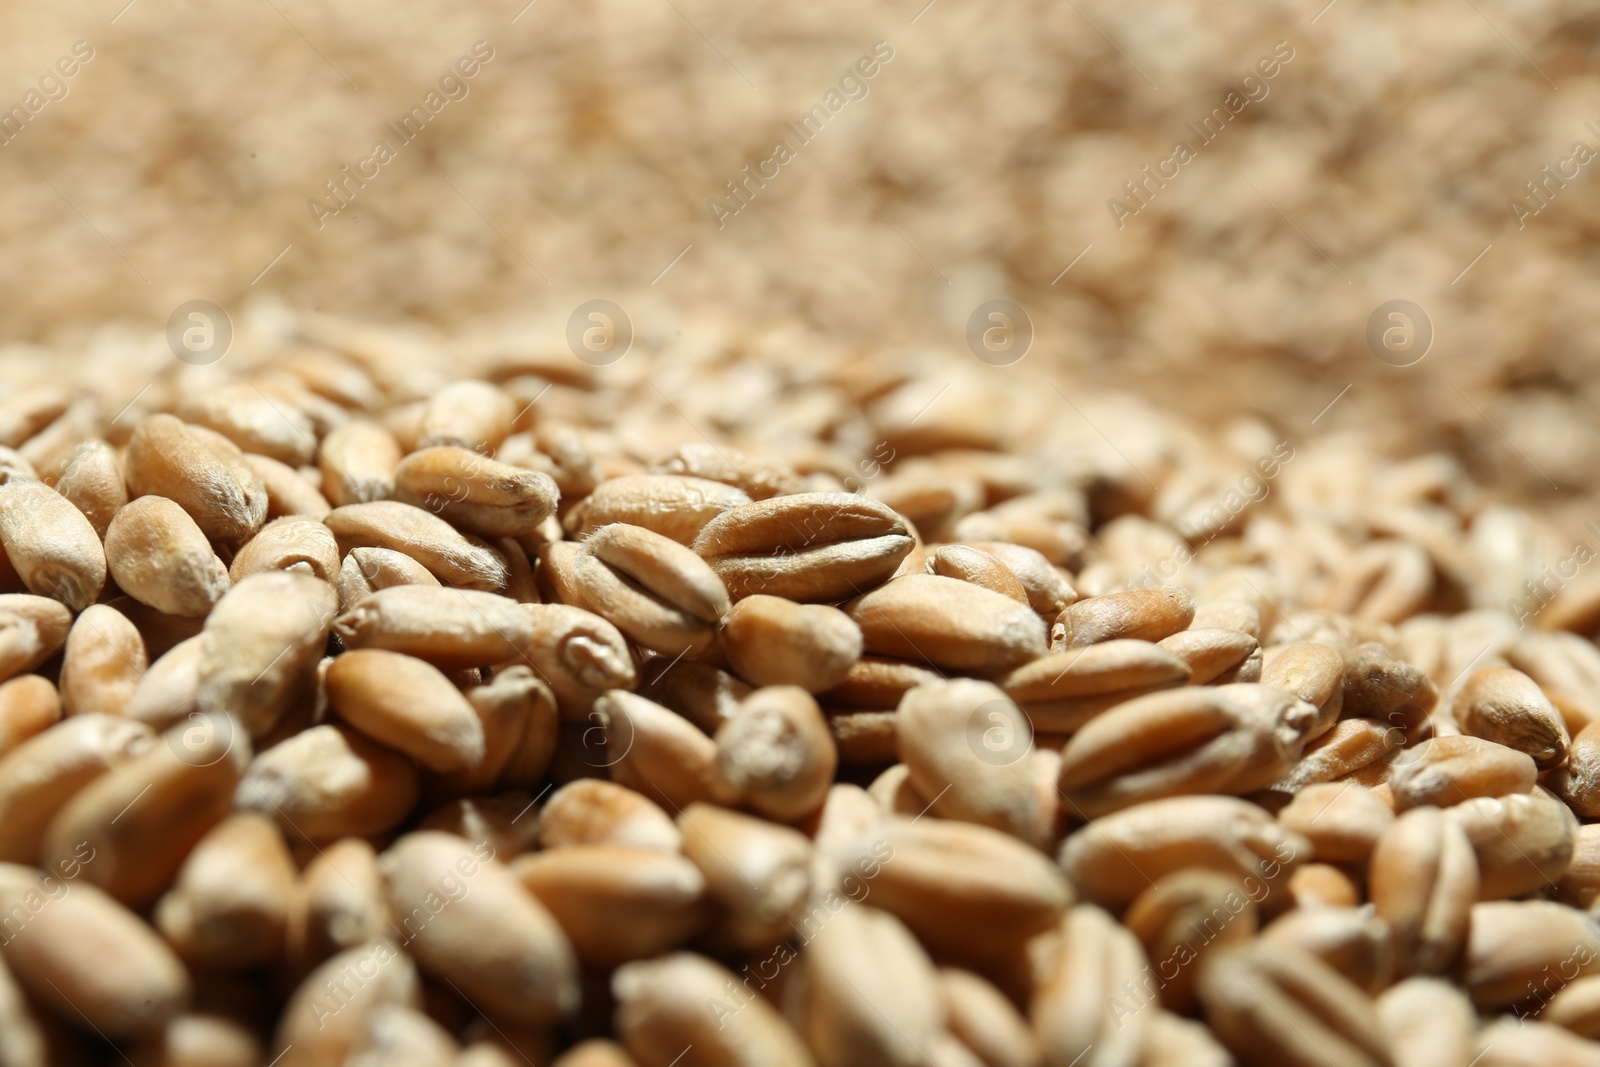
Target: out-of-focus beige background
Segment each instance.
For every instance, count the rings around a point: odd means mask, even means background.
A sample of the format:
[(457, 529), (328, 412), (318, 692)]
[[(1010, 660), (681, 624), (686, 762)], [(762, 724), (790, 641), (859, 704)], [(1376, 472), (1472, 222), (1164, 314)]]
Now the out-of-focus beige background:
[[(1580, 167), (1520, 229), (1508, 202), (1584, 144), (1600, 152), (1600, 8), (1573, 0), (1346, 0), (1116, 3), (1109, 0), (760, 5), (714, 0), (475, 2), (245, 0), (225, 5), (169, 0), (55, 0), (0, 6), (0, 109), (17, 107), (79, 40), (95, 53), (0, 151), (0, 343), (42, 343), (67, 360), (108, 320), (154, 333), (178, 303), (203, 296), (242, 316), (276, 302), (381, 321), (408, 316), (451, 329), (488, 320), (559, 324), (578, 302), (599, 296), (735, 348), (743, 331), (793, 320), (797, 359), (812, 335), (872, 350), (902, 342), (961, 349), (970, 312), (991, 296), (1018, 300), (1037, 329), (1029, 360), (1067, 366), (1081, 382), (1124, 384), (1204, 417), (1255, 411), (1292, 434), (1358, 426), (1397, 452), (1444, 444), (1489, 480), (1532, 493), (1590, 485), (1599, 447), (1600, 161)], [(1364, 339), (1372, 309), (1399, 297), (1423, 307), (1436, 333), (1426, 359), (1402, 369), (1378, 361)], [(481, 40), (494, 58), (404, 147), (387, 130)], [(880, 42), (894, 54), (805, 146), (787, 130)], [(1198, 153), (1119, 229), (1106, 203), (1183, 139)], [(397, 154), (320, 230), (306, 202), (387, 139)], [(796, 155), (719, 229), (707, 202), (782, 139)], [(1205, 146), (1186, 128), (1246, 88), (1254, 98)], [(1281, 41), (1293, 53), (1270, 80), (1240, 84)]]

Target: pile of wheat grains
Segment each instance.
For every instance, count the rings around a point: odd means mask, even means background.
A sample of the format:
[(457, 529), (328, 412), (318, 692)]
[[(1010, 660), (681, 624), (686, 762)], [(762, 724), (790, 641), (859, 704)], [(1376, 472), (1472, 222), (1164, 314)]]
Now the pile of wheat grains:
[(709, 330), (641, 339), (622, 358), (590, 359), (515, 335), (440, 336), (282, 312), (247, 323), (226, 359), (178, 361), (155, 344), (92, 350), (0, 401), (0, 1063), (181, 1065), (560, 1064), (564, 1067), (1061, 1067), (1566, 1065), (1600, 1063), (1600, 824), (1600, 589), (1585, 568), (1596, 552), (1475, 486), (1446, 455), (1387, 460), (1354, 439), (1247, 421), (1212, 426), (959, 353), (849, 351), (783, 327), (736, 340)]

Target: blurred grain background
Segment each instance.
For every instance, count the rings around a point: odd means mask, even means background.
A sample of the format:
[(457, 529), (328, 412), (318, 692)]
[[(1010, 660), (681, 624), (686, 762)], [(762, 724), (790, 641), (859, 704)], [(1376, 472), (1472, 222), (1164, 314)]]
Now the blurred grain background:
[[(179, 302), (204, 296), (242, 316), (274, 302), (377, 321), (411, 318), (448, 330), (488, 321), (560, 324), (577, 302), (599, 296), (676, 324), (664, 336), (737, 347), (744, 333), (790, 322), (796, 359), (812, 337), (872, 350), (903, 343), (959, 349), (972, 308), (997, 295), (1019, 300), (1036, 323), (1035, 348), (1013, 374), (1046, 363), (1089, 385), (1121, 385), (1206, 418), (1254, 412), (1292, 434), (1355, 428), (1396, 452), (1448, 446), (1481, 476), (1532, 494), (1592, 486), (1599, 447), (1600, 164), (1586, 166), (1521, 230), (1507, 202), (1581, 141), (1600, 151), (1600, 8), (1572, 0), (1309, 0), (973, 3), (957, 0), (751, 5), (719, 0), (476, 2), (245, 0), (224, 6), (179, 0), (55, 0), (0, 5), (0, 106), (10, 109), (81, 39), (96, 55), (0, 152), (0, 344), (40, 345), (41, 358), (73, 359), (107, 322), (153, 334)], [(479, 77), (320, 231), (306, 205), (481, 39), (496, 53)], [(706, 205), (879, 40), (895, 57), (745, 209), (719, 229)], [(1120, 230), (1105, 203), (1225, 97), (1280, 40), (1295, 51), (1269, 88)], [(1363, 339), (1368, 314), (1393, 297), (1422, 305), (1437, 331), (1429, 357), (1403, 370), (1377, 361)]]

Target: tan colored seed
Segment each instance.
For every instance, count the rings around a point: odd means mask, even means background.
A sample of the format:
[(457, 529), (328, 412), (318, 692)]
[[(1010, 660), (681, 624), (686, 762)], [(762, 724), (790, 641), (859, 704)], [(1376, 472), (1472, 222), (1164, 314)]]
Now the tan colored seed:
[(1159, 641), (1188, 628), (1193, 619), (1195, 608), (1192, 595), (1180, 587), (1162, 587), (1151, 589), (1138, 589), (1087, 598), (1067, 606), (1056, 619), (1050, 635), (1053, 650), (1080, 647), (1119, 638)]
[(325, 684), (330, 704), (347, 723), (385, 745), (410, 756), (425, 768), (445, 773), (467, 770), (477, 766), (485, 757), (484, 726), (465, 697), (438, 669), (409, 655), (364, 648), (337, 657), (328, 669)]
[(896, 579), (846, 605), (845, 610), (861, 628), (866, 652), (930, 663), (939, 668), (964, 671), (993, 672), (1014, 667), (1045, 653), (1045, 625), (1034, 612), (1004, 596), (972, 584), (934, 575), (912, 574)]
[(1571, 743), (1566, 764), (1555, 769), (1547, 778), (1546, 785), (1582, 818), (1600, 818), (1600, 723), (1592, 723), (1578, 733)]
[(463, 530), (487, 537), (522, 537), (535, 529), (547, 516), (554, 514), (560, 491), (549, 475), (502, 463), (468, 449), (453, 446), (424, 448), (403, 458), (394, 471), (394, 499), (427, 510)]
[[(170, 948), (137, 916), (91, 884), (67, 874), (43, 874), (30, 868), (0, 864), (0, 909), (8, 918), (8, 937), (3, 948), (5, 964), (31, 997), (63, 1019), (83, 1020), (107, 1037), (126, 1038), (153, 1034), (187, 1005), (191, 994), (190, 977)], [(101, 857), (92, 854), (79, 866), (86, 871)]]
[(1354, 552), (1349, 562), (1336, 576), (1324, 600), (1325, 607), (1361, 618), (1397, 623), (1414, 614), (1425, 606), (1434, 589), (1434, 564), (1421, 546), (1401, 541), (1379, 540), (1370, 542)]
[(1562, 1067), (1594, 1067), (1597, 1061), (1593, 1044), (1561, 1027), (1536, 1020), (1498, 1017), (1478, 1031), (1476, 1046), (1481, 1049), (1476, 1067), (1551, 1067), (1558, 1064)]
[(25, 675), (0, 685), (0, 757), (4, 757), (28, 740), (61, 720), (63, 713), (61, 700), (55, 686), (39, 675)]
[(505, 561), (487, 545), (470, 539), (441, 519), (421, 509), (394, 501), (387, 500), (341, 506), (328, 514), (325, 521), (338, 540), (341, 552), (363, 547), (387, 548), (406, 554), (424, 566), (442, 582), (464, 588), (494, 592), (505, 588), (509, 575)]
[(1472, 907), (1468, 938), (1460, 968), (1460, 979), (1480, 1011), (1502, 1010), (1529, 997), (1552, 973), (1568, 980), (1600, 972), (1600, 936), (1591, 917), (1578, 910), (1549, 900), (1480, 902)]
[(373, 592), (333, 622), (334, 631), (349, 649), (382, 649), (421, 659), (444, 670), (488, 666), (517, 659), (533, 640), (533, 619), (515, 600), (497, 594), (424, 585), (401, 585)]
[(126, 617), (109, 606), (97, 604), (91, 606), (76, 618), (65, 646), (61, 676), (61, 703), (66, 714), (74, 715), (92, 712), (123, 714), (148, 665), (144, 643), (138, 631)]
[(64, 390), (55, 386), (36, 386), (19, 390), (0, 400), (0, 447), (17, 448), (42, 431), (67, 411), (71, 398)]
[(0, 446), (0, 471), (11, 477), (16, 477), (40, 480), (37, 468), (29, 460), (16, 450)]
[(1392, 762), (1388, 781), (1398, 811), (1427, 804), (1446, 807), (1477, 797), (1492, 797), (1529, 792), (1534, 787), (1538, 771), (1532, 758), (1525, 753), (1479, 737), (1461, 735), (1433, 738), (1398, 754)]
[(338, 545), (331, 531), (319, 520), (302, 514), (272, 520), (244, 545), (235, 556), (229, 571), (230, 581), (237, 583), (252, 574), (275, 570), (290, 570), (311, 575), (329, 583), (335, 583), (340, 575), (340, 557)]
[(970, 582), (1006, 596), (1023, 604), (1030, 604), (1027, 593), (1016, 576), (994, 557), (978, 549), (962, 545), (945, 545), (937, 549), (928, 561), (926, 572)]
[(539, 545), (535, 552), (538, 565), (537, 579), (541, 602), (581, 605), (583, 601), (582, 586), (575, 576), (574, 567), (582, 551), (576, 542), (557, 539)]
[(959, 679), (911, 689), (902, 700), (898, 710), (898, 754), (908, 769), (910, 780), (920, 793), (933, 799), (931, 813), (943, 818), (983, 824), (1041, 845), (1048, 832), (1035, 789), (1035, 770), (1031, 731), (1017, 706), (995, 685), (971, 679)]
[(85, 439), (99, 435), (104, 428), (103, 414), (97, 401), (90, 396), (82, 396), (73, 401), (62, 415), (17, 448), (17, 456), (37, 471), (39, 477), (48, 484), (54, 481), (70, 463), (74, 450)]
[(274, 400), (251, 382), (232, 382), (182, 396), (175, 413), (188, 424), (212, 430), (226, 438), (245, 452), (263, 455), (292, 466), (300, 466), (310, 461), (316, 446), (313, 425), (305, 413), (293, 405)]
[(798, 1010), (807, 1043), (823, 1063), (835, 1067), (919, 1067), (926, 1062), (925, 1051), (944, 1028), (945, 1013), (934, 967), (925, 950), (897, 918), (874, 907), (860, 904), (844, 908), (806, 942), (803, 958), (805, 984), (803, 1005)]
[(1037, 1038), (1016, 1008), (1000, 990), (976, 974), (955, 968), (945, 967), (938, 970), (938, 980), (949, 1029), (952, 1035), (974, 1052), (985, 1067), (1037, 1067), (1042, 1056)]
[(806, 911), (812, 888), (813, 849), (810, 841), (795, 830), (708, 804), (694, 803), (681, 810), (677, 818), (684, 854), (705, 876), (708, 897), (719, 906), (716, 935), (746, 952), (763, 952), (799, 933), (802, 939), (814, 931)]
[(1319, 736), (1332, 728), (1343, 710), (1343, 660), (1338, 650), (1326, 644), (1300, 642), (1275, 649), (1264, 659), (1261, 682), (1290, 692), (1318, 707), (1320, 714), (1315, 736)]
[(1064, 573), (1056, 567), (1040, 552), (1024, 545), (998, 541), (973, 541), (965, 543), (970, 547), (980, 550), (996, 559), (1019, 581), (1032, 609), (1045, 619), (1054, 620), (1067, 605), (1078, 599), (1078, 594)]
[(1380, 772), (1386, 768), (1381, 762), (1404, 743), (1405, 733), (1376, 719), (1342, 719), (1327, 732), (1309, 742), (1305, 747), (1301, 758), (1285, 776), (1270, 787), (1275, 790), (1293, 793), (1313, 783), (1331, 781), (1375, 769)]
[[(728, 1004), (729, 988), (737, 989), (739, 979), (731, 972), (705, 958), (691, 953), (676, 953), (653, 960), (631, 963), (616, 971), (610, 985), (618, 1005), (615, 1018), (616, 1032), (637, 1067), (668, 1067), (684, 1048), (695, 1049), (704, 1062), (722, 1067), (814, 1067), (816, 1061), (781, 1013), (758, 995)], [(723, 1011), (708, 1011), (707, 1004), (721, 1005)], [(600, 1059), (595, 1067), (615, 1062)]]
[(638, 792), (602, 779), (579, 779), (551, 792), (539, 814), (539, 839), (541, 847), (548, 850), (589, 845), (611, 845), (673, 853), (680, 851), (682, 837), (671, 817), (658, 805)]
[(740, 489), (707, 479), (677, 475), (646, 475), (640, 474), (610, 478), (603, 481), (564, 516), (563, 525), (568, 534), (580, 539), (607, 524), (622, 523), (644, 527), (685, 545), (690, 545), (710, 521), (722, 513), (750, 502), (749, 496)]
[(721, 579), (705, 562), (685, 547), (653, 531), (623, 524), (613, 524), (600, 528), (582, 543), (571, 564), (576, 604), (604, 617), (640, 645), (670, 656), (707, 650), (714, 639), (716, 623), (728, 612), (729, 600)]
[(1472, 844), (1458, 824), (1437, 808), (1420, 808), (1402, 815), (1379, 839), (1373, 851), (1369, 872), (1369, 891), (1378, 915), (1388, 921), (1395, 932), (1402, 974), (1440, 974), (1453, 964), (1466, 938), (1469, 911), (1478, 894), (1479, 874)]
[(1191, 623), (1192, 629), (1217, 628), (1230, 629), (1248, 634), (1259, 642), (1262, 638), (1261, 614), (1255, 605), (1233, 595), (1216, 595), (1208, 591), (1197, 598), (1195, 616)]
[(1587, 823), (1579, 827), (1575, 839), (1573, 859), (1559, 881), (1559, 899), (1593, 913), (1600, 898), (1600, 824)]
[(455, 446), (486, 454), (492, 453), (509, 434), (515, 413), (511, 399), (504, 391), (486, 382), (464, 380), (452, 382), (436, 392), (429, 400), (423, 416), (422, 433), (416, 447), (423, 449), (441, 446)]
[(885, 813), (910, 816), (922, 812), (932, 801), (924, 797), (911, 781), (909, 767), (902, 763), (897, 763), (883, 771), (868, 787), (869, 796), (874, 799)]
[(1220, 687), (1194, 687), (1141, 697), (1098, 715), (1074, 735), (1063, 750), (1059, 787), (1079, 817), (1094, 818), (1138, 803), (1176, 795), (1206, 793), (1249, 793), (1265, 788), (1291, 768), (1316, 720), (1317, 708), (1287, 693), (1266, 686), (1244, 684)]
[(395, 827), (410, 814), (421, 789), (414, 764), (401, 755), (348, 728), (326, 724), (311, 727), (256, 756), (237, 790), (236, 809), (259, 812), (276, 819), (289, 839), (323, 843), (344, 837), (375, 835)]
[(1227, 946), (1247, 943), (1256, 933), (1260, 924), (1258, 901), (1247, 894), (1243, 883), (1232, 875), (1200, 868), (1178, 870), (1159, 879), (1134, 900), (1123, 918), (1124, 925), (1141, 943), (1160, 982), (1159, 993), (1162, 1005), (1177, 1012), (1191, 1012), (1197, 1004), (1196, 978), (1209, 954)]
[(288, 958), (300, 974), (340, 952), (372, 942), (383, 935), (388, 921), (388, 907), (373, 845), (359, 838), (345, 837), (324, 847), (306, 867), (292, 902), (287, 931)]
[(321, 482), (320, 475), (315, 483), (296, 469), (264, 456), (247, 453), (244, 458), (246, 463), (263, 483), (268, 501), (267, 520), (293, 515), (302, 515), (321, 521), (333, 507), (319, 489)]
[(583, 437), (570, 426), (541, 422), (533, 431), (531, 444), (535, 450), (524, 460), (518, 460), (519, 464), (551, 475), (559, 488), (564, 501), (579, 501), (593, 493), (602, 480), (601, 472)]
[(1547, 770), (1565, 761), (1570, 738), (1560, 714), (1535, 682), (1522, 672), (1509, 668), (1490, 667), (1475, 671), (1456, 693), (1451, 707), (1456, 721), (1465, 733), (1493, 741), (1529, 755), (1541, 770)]
[[(589, 966), (612, 967), (632, 960), (653, 957), (682, 945), (704, 925), (709, 915), (703, 900), (707, 882), (697, 867), (684, 857), (653, 850), (614, 845), (581, 845), (521, 857), (511, 867), (531, 895), (547, 907), (570, 939), (580, 961)], [(618, 923), (618, 915), (628, 915), (627, 923)]]
[(1427, 718), (1438, 699), (1438, 692), (1432, 681), (1416, 666), (1398, 659), (1380, 643), (1364, 643), (1345, 654), (1342, 715), (1346, 718), (1367, 718), (1377, 720), (1403, 733), (1408, 740), (1418, 740), (1426, 736)]
[(1534, 633), (1526, 634), (1506, 652), (1510, 664), (1529, 675), (1568, 721), (1569, 730), (1576, 731), (1600, 718), (1600, 649), (1586, 638), (1574, 633)]
[(1361, 905), (1366, 895), (1363, 889), (1357, 885), (1346, 868), (1322, 863), (1312, 863), (1299, 866), (1291, 876), (1288, 885), (1288, 900), (1296, 907), (1306, 908), (1325, 907), (1356, 907)]
[(778, 597), (759, 594), (741, 599), (723, 619), (722, 646), (732, 668), (740, 677), (757, 686), (796, 685), (814, 694), (823, 692), (843, 683), (862, 652), (863, 640), (860, 628), (845, 613), (827, 605), (803, 605)]
[(1238, 877), (1252, 899), (1266, 899), (1311, 853), (1310, 841), (1280, 825), (1261, 808), (1242, 800), (1219, 796), (1179, 797), (1147, 802), (1097, 819), (1069, 835), (1060, 850), (1060, 865), (1082, 898), (1118, 913), (1154, 880), (1186, 867), (1200, 867)]
[(94, 862), (84, 864), (83, 878), (134, 908), (147, 907), (169, 886), (194, 845), (230, 812), (234, 791), (250, 759), (250, 744), (239, 721), (224, 713), (173, 727), (132, 759), (117, 764), (78, 791), (51, 820), (40, 843), (40, 857), (47, 869), (55, 869), (81, 855), (86, 843), (94, 852)]
[(203, 710), (225, 709), (239, 718), (252, 740), (266, 736), (283, 718), (307, 687), (308, 679), (322, 655), (337, 607), (336, 593), (328, 583), (306, 575), (277, 571), (254, 574), (229, 589), (206, 619), (202, 633), (197, 702)]
[(531, 644), (525, 654), (526, 660), (552, 688), (565, 720), (583, 720), (601, 694), (611, 689), (630, 691), (638, 684), (638, 676), (630, 646), (616, 627), (593, 612), (562, 604), (522, 605), (533, 625)]
[(128, 444), (123, 461), (130, 497), (159, 496), (172, 500), (188, 513), (208, 539), (219, 542), (240, 541), (252, 535), (266, 520), (267, 496), (264, 484), (243, 458), (243, 453), (227, 439), (198, 427), (189, 426), (171, 415), (153, 415), (139, 422)]
[(693, 547), (725, 581), (734, 600), (760, 592), (802, 602), (835, 602), (874, 587), (890, 577), (914, 544), (904, 520), (886, 505), (852, 493), (801, 493), (743, 504), (712, 518), (697, 535)]
[(1224, 952), (1200, 974), (1199, 990), (1212, 1031), (1248, 1067), (1388, 1067), (1392, 1062), (1385, 1034), (1372, 1002), (1355, 986), (1313, 955), (1287, 946), (1258, 944)]
[(1396, 964), (1396, 954), (1391, 928), (1384, 919), (1374, 916), (1371, 909), (1351, 906), (1324, 906), (1290, 910), (1266, 926), (1259, 939), (1263, 945), (1280, 946), (1303, 951), (1321, 960), (1369, 995), (1375, 995), (1393, 981)]
[(0, 595), (0, 681), (40, 666), (63, 648), (73, 622), (73, 613), (61, 602), (47, 597), (18, 593)]
[(547, 910), (522, 887), (513, 871), (463, 839), (432, 831), (408, 833), (378, 859), (391, 911), (408, 951), (426, 972), (455, 984), (470, 1001), (492, 1016), (522, 1023), (550, 1021), (575, 1010), (579, 997), (577, 965), (570, 942)]
[(1412, 977), (1392, 986), (1377, 998), (1375, 1004), (1397, 1067), (1468, 1067), (1476, 1054), (1477, 1017), (1470, 1000), (1454, 986), (1438, 978)]
[(1013, 699), (1023, 703), (1062, 701), (1082, 697), (1134, 692), (1184, 684), (1192, 679), (1192, 670), (1185, 661), (1157, 644), (1135, 639), (1118, 639), (1087, 646), (1050, 653), (1018, 667), (1002, 678), (1000, 684)]
[(1136, 1010), (1108, 991), (1136, 988), (1147, 967), (1140, 941), (1102, 910), (1086, 903), (1070, 909), (1060, 923), (1060, 943), (1034, 991), (1028, 1011), (1048, 1064), (1069, 1064), (1076, 1060), (1097, 1067), (1136, 1063), (1154, 1012)]
[(111, 769), (150, 749), (154, 733), (139, 723), (109, 715), (89, 713), (57, 723), (18, 745), (0, 760), (0, 861), (28, 864), (40, 863), (40, 843), (51, 818), (85, 786)]
[(1581, 1038), (1600, 1039), (1600, 976), (1591, 975), (1566, 984), (1554, 994), (1538, 1014), (1539, 1021), (1562, 1027)]
[(703, 442), (692, 442), (681, 445), (651, 466), (651, 472), (687, 476), (721, 482), (742, 490), (754, 501), (804, 491), (805, 483), (792, 469), (737, 450)]
[(1166, 1011), (1148, 1009), (1152, 1015), (1146, 1033), (1143, 1064), (1171, 1064), (1176, 1067), (1232, 1067), (1233, 1059), (1204, 1024)]
[(1546, 790), (1536, 789), (1533, 793), (1492, 798), (1476, 798), (1450, 808), (1447, 812), (1466, 831), (1476, 853), (1480, 872), (1479, 900), (1492, 900), (1518, 896), (1555, 884), (1572, 860), (1578, 822), (1572, 811)]
[(1371, 790), (1356, 784), (1328, 782), (1310, 785), (1298, 792), (1287, 806), (1278, 812), (1277, 818), (1282, 825), (1312, 841), (1313, 858), (1320, 862), (1365, 864), (1381, 835), (1395, 822), (1394, 812)]
[(899, 917), (929, 950), (967, 963), (992, 962), (1020, 946), (1030, 937), (1052, 927), (1073, 900), (1073, 889), (1060, 871), (1037, 850), (1000, 831), (973, 824), (937, 819), (894, 818), (887, 820), (858, 839), (855, 868), (868, 870), (876, 859), (879, 872), (870, 880), (873, 903)]
[(596, 749), (589, 746), (591, 730), (584, 730), (585, 762), (594, 767), (608, 767), (613, 780), (676, 809), (712, 798), (712, 779), (718, 757), (718, 745), (691, 723), (660, 705), (631, 693), (615, 690), (609, 691), (594, 703), (593, 721), (603, 728), (604, 746)]
[[(637, 1061), (630, 1058), (623, 1046), (612, 1040), (595, 1038), (579, 1042), (553, 1062), (551, 1067), (638, 1067)], [(475, 1061), (468, 1058), (471, 1054), (470, 1049), (467, 1057), (463, 1057), (458, 1067), (514, 1067), (518, 1061), (509, 1055), (493, 1060)]]
[(52, 488), (32, 479), (0, 473), (0, 538), (9, 561), (30, 592), (59, 600), (78, 612), (98, 599), (106, 577), (106, 556), (97, 532), (83, 512)]
[(924, 665), (882, 656), (865, 655), (852, 664), (843, 681), (819, 696), (826, 706), (833, 707), (893, 710), (911, 689), (941, 680), (941, 675)]
[(1212, 682), (1241, 665), (1258, 647), (1256, 639), (1239, 631), (1224, 629), (1197, 629), (1191, 628), (1161, 640), (1158, 645), (1187, 664), (1191, 672), (1191, 684), (1200, 685)]
[(115, 452), (107, 442), (97, 438), (82, 442), (73, 451), (71, 461), (53, 487), (58, 493), (83, 513), (103, 541), (113, 515), (129, 501), (128, 493)]
[(391, 499), (394, 494), (394, 473), (402, 457), (400, 445), (384, 427), (370, 421), (355, 419), (332, 431), (322, 440), (318, 453), (323, 478), (322, 491), (328, 502), (336, 508)]
[(123, 710), (124, 716), (159, 730), (164, 729), (198, 709), (199, 671), (202, 648), (202, 640), (198, 635), (175, 646), (152, 664), (140, 679)]
[[(285, 1067), (342, 1067), (348, 1056), (362, 1045), (371, 1017), (386, 1005), (421, 1007), (422, 989), (415, 962), (390, 940), (381, 939), (348, 949), (322, 963), (291, 994), (276, 1028), (272, 1054), (281, 1058)], [(346, 990), (333, 1011), (329, 1001), (329, 988)]]
[(124, 592), (163, 613), (187, 617), (204, 617), (231, 586), (228, 571), (195, 521), (176, 502), (157, 496), (144, 496), (128, 504), (115, 515), (106, 534), (106, 548), (111, 575)]
[(437, 587), (442, 583), (422, 565), (403, 553), (387, 548), (353, 548), (344, 557), (337, 584), (341, 606), (347, 611), (354, 608), (374, 592), (400, 585), (415, 585)]
[(482, 731), (484, 756), (474, 764), (454, 771), (428, 773), (426, 784), (429, 795), (438, 798), (482, 795), (502, 789), (536, 788), (550, 766), (556, 747), (560, 726), (554, 699), (548, 687), (527, 667), (514, 667), (496, 671), (489, 683), (472, 686), (465, 695)]
[(467, 697), (484, 724), (488, 756), (476, 774), (469, 774), (464, 781), (448, 779), (443, 782), (447, 787), (469, 792), (474, 783), (492, 781), (497, 788), (531, 790), (537, 788), (551, 766), (560, 735), (559, 709), (550, 688), (529, 667), (519, 666), (497, 669), (489, 684), (471, 688)]
[(237, 381), (213, 386), (197, 392), (186, 392), (179, 398), (176, 413), (188, 424), (211, 431), (227, 439), (243, 451), (264, 455), (284, 463), (299, 466), (309, 462), (315, 448), (315, 428), (309, 416), (295, 404), (286, 401), (280, 391), (276, 399), (254, 383)]
[(0, 955), (0, 1061), (20, 1067), (50, 1067), (50, 1046), (45, 1030), (36, 1016), (36, 1008), (29, 1003), (23, 990)]
[(757, 690), (742, 701), (739, 710), (719, 728), (714, 738), (716, 756), (711, 777), (712, 795), (725, 804), (744, 805), (775, 821), (793, 823), (816, 811), (825, 798), (837, 768), (837, 753), (829, 730), (814, 699), (796, 686), (777, 686)]
[(350, 1067), (426, 1067), (433, 1064), (456, 1064), (462, 1049), (450, 1032), (422, 1010), (393, 1004), (385, 1004), (376, 1008), (366, 1021), (366, 1026), (358, 1041), (357, 1051), (344, 1061)]
[(260, 814), (239, 814), (222, 821), (198, 842), (187, 857), (172, 889), (157, 903), (154, 913), (155, 925), (184, 958), (198, 964), (226, 968), (268, 965), (277, 961), (283, 949), (297, 871), (275, 823)]

